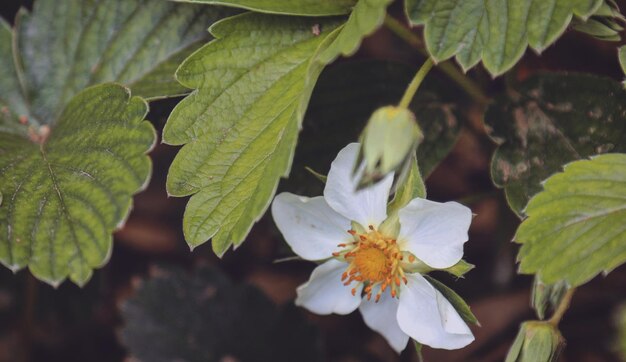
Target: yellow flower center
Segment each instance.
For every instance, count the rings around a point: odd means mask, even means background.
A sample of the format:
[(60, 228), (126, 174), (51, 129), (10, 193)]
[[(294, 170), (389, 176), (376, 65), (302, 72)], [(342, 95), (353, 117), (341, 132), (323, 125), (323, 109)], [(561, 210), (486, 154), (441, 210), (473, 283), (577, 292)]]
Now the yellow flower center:
[(407, 283), (402, 264), (406, 254), (408, 261), (412, 263), (415, 259), (414, 255), (401, 251), (395, 239), (385, 236), (370, 225), (367, 233), (359, 233), (354, 230), (347, 231), (354, 237), (354, 242), (338, 245), (342, 250), (332, 255), (348, 263), (348, 267), (341, 277), (347, 287), (353, 282), (358, 282), (351, 292), (354, 296), (359, 285), (365, 284), (364, 291), (369, 301), (374, 293), (376, 302), (388, 288), (393, 298), (397, 296), (401, 282)]

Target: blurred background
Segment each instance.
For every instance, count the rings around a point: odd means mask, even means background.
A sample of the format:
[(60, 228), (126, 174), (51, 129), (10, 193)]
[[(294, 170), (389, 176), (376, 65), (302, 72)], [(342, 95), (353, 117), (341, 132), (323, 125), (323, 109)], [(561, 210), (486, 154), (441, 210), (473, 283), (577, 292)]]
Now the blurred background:
[[(289, 361), (418, 361), (411, 345), (399, 357), (380, 336), (366, 327), (357, 311), (349, 316), (318, 316), (292, 306), (296, 287), (306, 281), (315, 264), (302, 261), (274, 262), (293, 255), (281, 237), (268, 214), (258, 222), (243, 245), (236, 252), (230, 251), (220, 260), (214, 256), (208, 243), (190, 252), (182, 236), (182, 217), (187, 199), (166, 197), (165, 187), (167, 170), (178, 148), (160, 144), (150, 153), (155, 167), (149, 188), (135, 197), (134, 209), (124, 228), (116, 233), (111, 262), (97, 271), (83, 290), (65, 281), (57, 290), (34, 279), (27, 270), (14, 274), (0, 267), (0, 362), (8, 361), (225, 361), (265, 361), (270, 349), (285, 349), (278, 359)], [(483, 327), (473, 328), (477, 341), (462, 350), (450, 351), (423, 348), (425, 361), (502, 361), (522, 321), (537, 318), (529, 305), (532, 277), (516, 275), (515, 257), (518, 246), (510, 242), (519, 220), (507, 207), (502, 191), (492, 185), (489, 172), (491, 155), (496, 146), (483, 131), (480, 108), (452, 94), (450, 102), (458, 103), (460, 133), (452, 150), (426, 181), (429, 198), (438, 201), (456, 200), (470, 206), (475, 214), (464, 258), (477, 267), (459, 281), (442, 273), (434, 275), (466, 299)], [(367, 61), (382, 61), (402, 64), (410, 73), (423, 62), (416, 51), (384, 28), (366, 40), (357, 56), (339, 61), (323, 74), (306, 118), (290, 179), (282, 182), (279, 189), (309, 196), (320, 195), (323, 185), (303, 167), (308, 166), (323, 174), (342, 145), (355, 141), (370, 113), (378, 106), (396, 101), (409, 77), (401, 78), (399, 87), (380, 79), (379, 90), (355, 109), (342, 108), (339, 118), (324, 111), (324, 80), (335, 80), (342, 67)], [(578, 290), (560, 328), (568, 343), (562, 361), (619, 361), (626, 353), (626, 268), (621, 267), (606, 277), (598, 277)], [(509, 81), (519, 81), (538, 71), (572, 71), (596, 73), (620, 80), (624, 77), (618, 65), (614, 43), (605, 43), (579, 33), (569, 32), (539, 57), (529, 50), (520, 64), (507, 75)], [(151, 103), (150, 120), (160, 132), (177, 99)], [(481, 68), (470, 73), (491, 95), (503, 90), (505, 78), (492, 79)], [(0, 4), (1, 16), (11, 24), (19, 7), (32, 8), (32, 1), (3, 0)], [(434, 87), (447, 81), (435, 71), (428, 78)], [(393, 4), (391, 12), (400, 18), (400, 4)], [(620, 348), (620, 319), (623, 327)]]

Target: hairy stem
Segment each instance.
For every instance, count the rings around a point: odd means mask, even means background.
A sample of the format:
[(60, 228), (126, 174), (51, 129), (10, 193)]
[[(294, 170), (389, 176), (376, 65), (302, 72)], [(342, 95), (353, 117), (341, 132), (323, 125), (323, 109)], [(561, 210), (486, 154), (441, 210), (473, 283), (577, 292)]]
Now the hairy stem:
[(398, 107), (403, 108), (408, 108), (416, 92), (426, 76), (431, 69), (434, 63), (429, 57), (420, 68), (408, 86), (400, 102), (399, 103)]
[[(489, 103), (490, 99), (484, 92), (481, 87), (470, 78), (461, 72), (454, 64), (449, 61), (444, 61), (444, 62), (437, 64), (437, 68), (447, 75), (450, 79), (456, 83), (475, 101), (483, 105)], [(397, 36), (416, 49), (422, 54), (427, 57), (430, 57), (421, 39), (408, 29), (399, 21), (391, 16), (387, 15), (384, 21), (385, 26)]]
[(575, 288), (570, 288), (565, 294), (561, 300), (557, 308), (554, 312), (552, 316), (547, 322), (557, 328), (563, 316), (569, 307), (571, 302), (572, 297), (575, 291)]

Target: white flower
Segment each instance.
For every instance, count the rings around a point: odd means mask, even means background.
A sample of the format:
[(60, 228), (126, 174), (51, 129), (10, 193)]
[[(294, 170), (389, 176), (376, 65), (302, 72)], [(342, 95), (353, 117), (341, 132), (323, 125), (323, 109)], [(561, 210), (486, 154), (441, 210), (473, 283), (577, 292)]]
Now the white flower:
[(398, 235), (385, 235), (379, 228), (387, 218), (386, 210), (393, 174), (372, 186), (355, 192), (357, 179), (352, 174), (360, 144), (352, 143), (341, 150), (331, 166), (323, 196), (310, 198), (282, 192), (272, 203), (272, 214), (279, 229), (295, 253), (307, 260), (327, 260), (313, 271), (309, 281), (298, 288), (296, 304), (318, 314), (348, 314), (358, 308), (368, 326), (381, 334), (398, 353), (406, 347), (409, 337), (423, 344), (436, 348), (453, 349), (462, 348), (474, 340), (473, 334), (452, 305), (418, 271), (420, 265), (438, 269), (448, 268), (460, 261), (472, 216), (470, 209), (455, 202), (439, 203), (418, 198), (414, 199), (398, 212), (400, 226)]

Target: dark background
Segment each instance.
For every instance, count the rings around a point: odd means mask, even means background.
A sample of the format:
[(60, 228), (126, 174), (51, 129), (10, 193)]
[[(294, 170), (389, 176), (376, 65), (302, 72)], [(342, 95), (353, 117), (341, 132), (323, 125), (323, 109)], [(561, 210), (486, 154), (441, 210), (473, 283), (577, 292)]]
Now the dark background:
[[(255, 285), (278, 305), (293, 303), (296, 287), (307, 279), (314, 265), (306, 262), (272, 263), (275, 259), (291, 255), (271, 221), (266, 215), (254, 228), (244, 245), (235, 252), (229, 251), (221, 261), (216, 258), (207, 244), (190, 253), (181, 233), (182, 214), (187, 200), (166, 197), (165, 180), (168, 167), (176, 153), (176, 148), (159, 144), (151, 154), (154, 164), (154, 174), (149, 188), (136, 197), (134, 209), (125, 227), (115, 234), (114, 249), (110, 263), (95, 272), (93, 278), (83, 290), (67, 282), (56, 289), (37, 281), (24, 270), (14, 275), (5, 268), (0, 268), (0, 361), (120, 361), (126, 359), (127, 351), (117, 338), (124, 321), (118, 309), (122, 302), (132, 295), (139, 279), (147, 277), (152, 264), (174, 264), (191, 271), (199, 264), (215, 265), (237, 282)], [(505, 204), (502, 192), (493, 187), (489, 178), (489, 162), (494, 146), (484, 133), (464, 130), (454, 149), (427, 181), (429, 197), (436, 200), (465, 200), (476, 214), (466, 248), (466, 260), (478, 266), (462, 280), (455, 281), (444, 275), (437, 275), (468, 301), (483, 327), (474, 329), (477, 341), (464, 349), (456, 351), (444, 351), (425, 348), (426, 361), (502, 361), (515, 336), (520, 322), (536, 318), (529, 306), (530, 277), (516, 275), (515, 256), (518, 247), (510, 241), (518, 221)], [(562, 361), (616, 361), (614, 314), (618, 305), (626, 300), (626, 269), (622, 266), (605, 278), (598, 277), (578, 290), (560, 328), (568, 342)], [(610, 76), (617, 80), (623, 79), (615, 55), (615, 43), (604, 43), (581, 34), (569, 32), (540, 57), (529, 50), (521, 63), (508, 75), (520, 80), (539, 70), (583, 71)], [(320, 329), (328, 361), (416, 361), (417, 357), (410, 346), (399, 358), (381, 337), (367, 328), (357, 313), (346, 316), (317, 316), (298, 310)], [(365, 42), (357, 58), (393, 59), (410, 64), (419, 64), (414, 51), (385, 30), (381, 30)], [(152, 104), (149, 118), (160, 131), (175, 100)], [(32, 1), (3, 0), (0, 4), (1, 17), (11, 22), (19, 6), (31, 7)], [(493, 94), (502, 88), (502, 79), (493, 80), (480, 69), (470, 73)], [(300, 142), (312, 142), (315, 135), (315, 120), (307, 120)], [(466, 111), (476, 129), (481, 129), (480, 113), (471, 107)], [(316, 183), (301, 167), (292, 169), (294, 177)], [(397, 3), (392, 10), (400, 14)], [(287, 183), (281, 188), (293, 190)], [(327, 150), (330, 158), (335, 150)]]

